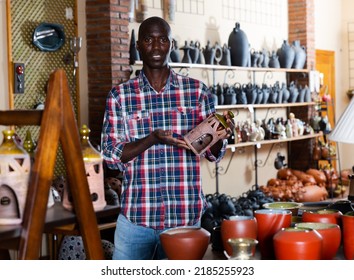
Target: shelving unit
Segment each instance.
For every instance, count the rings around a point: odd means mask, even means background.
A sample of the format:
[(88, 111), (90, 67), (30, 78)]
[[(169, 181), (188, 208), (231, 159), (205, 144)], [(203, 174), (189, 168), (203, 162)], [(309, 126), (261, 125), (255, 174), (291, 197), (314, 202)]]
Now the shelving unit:
[[(213, 86), (216, 86), (216, 71), (225, 71), (225, 79), (226, 81), (226, 76), (229, 71), (237, 72), (242, 71), (247, 71), (252, 75), (252, 79), (254, 82), (256, 73), (264, 73), (264, 80), (268, 73), (283, 73), (287, 74), (286, 79), (289, 85), (289, 75), (298, 73), (299, 74), (308, 75), (309, 71), (308, 69), (295, 69), (273, 68), (249, 67), (228, 66), (222, 65), (196, 64), (176, 63), (169, 63), (171, 68), (190, 69), (196, 69), (212, 71), (213, 77)], [(316, 134), (303, 135), (298, 137), (294, 137), (286, 139), (282, 139), (266, 140), (254, 142), (245, 142), (228, 145), (226, 148), (234, 150), (239, 147), (254, 146), (255, 162), (256, 184), (258, 184), (257, 155), (257, 150), (260, 145), (273, 145), (279, 143), (290, 142), (315, 138), (321, 136), (321, 133), (314, 133)], [(303, 102), (299, 103), (295, 103), (267, 104), (247, 104), (225, 105), (220, 105), (216, 106), (216, 110), (220, 111), (223, 110), (247, 110), (255, 112), (257, 110), (275, 108), (287, 108), (305, 106), (315, 106), (316, 102)], [(215, 167), (216, 181), (216, 193), (219, 189), (219, 170), (217, 162)], [(136, 61), (135, 66), (142, 66), (142, 61)]]

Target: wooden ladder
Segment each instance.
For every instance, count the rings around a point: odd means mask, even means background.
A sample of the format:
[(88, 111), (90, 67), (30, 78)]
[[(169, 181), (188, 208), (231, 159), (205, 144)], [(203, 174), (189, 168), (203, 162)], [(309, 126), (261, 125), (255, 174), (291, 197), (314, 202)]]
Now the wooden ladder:
[(74, 208), (83, 240), (86, 254), (88, 259), (104, 259), (102, 246), (95, 213), (91, 199), (81, 148), (80, 137), (69, 93), (67, 78), (64, 70), (60, 69), (53, 72), (50, 76), (44, 110), (12, 110), (0, 111), (0, 125), (40, 125), (40, 133), (34, 163), (31, 169), (30, 178), (19, 243), (19, 259), (38, 259), (41, 245), (45, 221), (48, 198), (53, 176), (58, 147), (61, 143), (67, 174), (67, 178), (73, 200)]

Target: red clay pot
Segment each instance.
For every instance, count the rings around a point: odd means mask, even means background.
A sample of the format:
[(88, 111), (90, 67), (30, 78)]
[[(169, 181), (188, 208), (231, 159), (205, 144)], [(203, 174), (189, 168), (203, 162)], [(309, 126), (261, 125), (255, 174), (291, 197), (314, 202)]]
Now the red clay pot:
[(259, 243), (258, 244), (262, 259), (275, 259), (273, 243), (273, 237), (277, 232), (283, 228), (290, 227), (292, 219), (292, 213), (290, 210), (272, 209), (262, 209), (254, 211), (254, 215), (257, 221), (257, 234)]
[(251, 216), (232, 216), (227, 220), (223, 220), (221, 224), (221, 235), (224, 249), (230, 257), (233, 253), (232, 247), (228, 241), (229, 239), (242, 238), (248, 238), (257, 239), (257, 222), (255, 218)]
[(322, 243), (322, 252), (321, 259), (328, 260), (329, 260), (333, 259), (336, 255), (341, 243), (341, 231), (340, 227), (336, 224), (324, 223), (317, 223), (306, 222), (302, 223), (299, 223), (295, 225), (296, 227), (303, 228), (309, 228), (317, 231), (321, 236), (323, 240)]
[(274, 245), (275, 256), (277, 260), (321, 260), (322, 238), (319, 233), (315, 230), (302, 228), (290, 227), (288, 228), (284, 228), (279, 231), (275, 234), (273, 239)]
[(205, 253), (209, 244), (210, 238), (210, 233), (203, 228), (199, 227), (179, 227), (175, 228), (169, 229), (160, 234), (160, 240), (163, 248), (168, 258), (172, 260), (201, 260)]
[(312, 211), (307, 211), (305, 210), (302, 215), (302, 221), (305, 222), (313, 222), (318, 223), (316, 222), (325, 223), (329, 223), (336, 224), (340, 226), (341, 226), (341, 218), (343, 214), (339, 210), (333, 209), (320, 209), (322, 210)]
[(345, 259), (349, 260), (353, 260), (354, 258), (354, 211), (349, 211), (351, 212), (348, 212), (342, 216), (342, 220), (343, 226), (342, 224), (343, 232), (343, 247), (344, 255)]

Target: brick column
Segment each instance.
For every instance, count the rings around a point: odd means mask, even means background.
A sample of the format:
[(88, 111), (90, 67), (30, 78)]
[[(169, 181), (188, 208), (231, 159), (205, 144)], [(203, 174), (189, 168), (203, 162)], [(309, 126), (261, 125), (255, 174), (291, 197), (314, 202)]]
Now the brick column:
[(87, 53), (88, 76), (89, 124), (91, 131), (90, 139), (95, 144), (99, 144), (106, 98), (108, 93), (112, 86), (128, 79), (130, 74), (129, 57), (129, 31), (128, 27), (129, 23), (128, 14), (129, 4), (129, 0), (86, 0), (86, 13)]
[[(316, 68), (315, 53), (315, 38), (314, 25), (315, 21), (314, 16), (314, 0), (288, 0), (288, 40), (290, 44), (295, 40), (299, 40), (301, 45), (304, 46), (307, 54), (307, 58), (305, 68), (312, 70)], [(293, 141), (289, 143), (289, 166), (294, 169), (305, 170), (312, 167), (312, 141), (306, 140), (300, 141)], [(293, 112), (297, 118), (308, 122), (314, 113), (314, 109), (310, 106), (305, 106), (301, 107), (294, 107), (289, 109)], [(303, 86), (308, 85), (308, 75), (291, 74), (289, 76), (290, 80), (296, 80)]]

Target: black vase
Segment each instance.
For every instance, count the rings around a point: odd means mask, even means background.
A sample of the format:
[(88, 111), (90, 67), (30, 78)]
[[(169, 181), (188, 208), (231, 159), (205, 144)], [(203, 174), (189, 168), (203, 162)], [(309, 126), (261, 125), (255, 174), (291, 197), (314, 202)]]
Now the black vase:
[(247, 36), (245, 32), (240, 29), (240, 23), (236, 22), (235, 27), (231, 33), (230, 33), (228, 41), (228, 45), (230, 48), (231, 58), (231, 62), (232, 66), (240, 66), (245, 67), (249, 65), (249, 56), (250, 58), (249, 44)]
[(287, 41), (288, 40), (284, 40), (282, 45), (280, 49), (278, 49), (277, 54), (279, 58), (280, 67), (289, 69), (292, 68), (295, 56), (295, 52), (293, 48), (289, 44)]
[(134, 28), (132, 31), (130, 43), (129, 54), (129, 61), (130, 65), (134, 65), (135, 63), (135, 61), (139, 61), (140, 60), (140, 56), (138, 51), (136, 47), (136, 43), (135, 34)]

